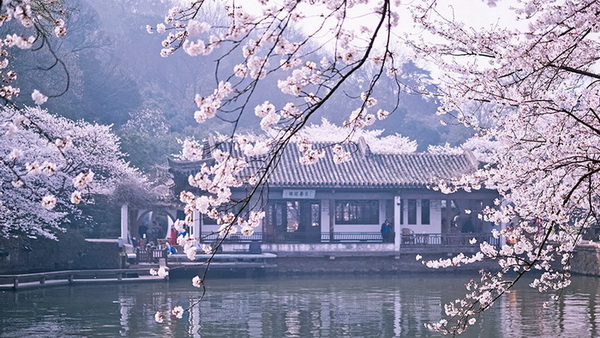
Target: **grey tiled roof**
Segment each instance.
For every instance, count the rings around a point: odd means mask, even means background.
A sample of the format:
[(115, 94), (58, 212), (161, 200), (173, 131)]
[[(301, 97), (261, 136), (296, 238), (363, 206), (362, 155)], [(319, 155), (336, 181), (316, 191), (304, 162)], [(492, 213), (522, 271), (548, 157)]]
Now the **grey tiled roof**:
[[(324, 147), (326, 155), (315, 164), (307, 165), (299, 163), (300, 153), (295, 144), (289, 144), (284, 151), (278, 165), (273, 171), (269, 181), (269, 186), (273, 188), (279, 187), (284, 188), (371, 188), (375, 187), (386, 188), (402, 188), (423, 187), (444, 180), (461, 177), (465, 173), (473, 172), (478, 165), (471, 153), (465, 153), (458, 155), (421, 153), (397, 154), (373, 154), (368, 151), (361, 151), (353, 146), (352, 160), (339, 164), (333, 163), (331, 147)], [(187, 176), (198, 171), (202, 162), (212, 161), (208, 159), (195, 162), (170, 160), (171, 171), (175, 174)], [(318, 149), (325, 144), (319, 144), (312, 147)], [(239, 156), (238, 151), (233, 151), (234, 155)]]

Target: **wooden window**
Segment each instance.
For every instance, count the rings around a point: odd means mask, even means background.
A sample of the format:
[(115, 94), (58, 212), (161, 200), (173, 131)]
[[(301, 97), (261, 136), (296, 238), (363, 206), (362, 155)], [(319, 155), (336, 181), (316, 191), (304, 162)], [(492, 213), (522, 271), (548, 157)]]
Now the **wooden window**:
[(379, 224), (379, 200), (335, 200), (335, 224)]
[(286, 232), (294, 232), (299, 230), (300, 224), (300, 201), (286, 201), (287, 217), (287, 221)]
[(202, 224), (205, 225), (216, 225), (218, 224), (216, 219), (211, 218), (206, 215), (202, 214), (201, 213), (202, 220)]
[(269, 226), (269, 230), (274, 230), (278, 232), (283, 232), (287, 231), (287, 214), (286, 216), (287, 208), (285, 202), (279, 201), (270, 201), (267, 206), (266, 217), (266, 221)]
[(413, 224), (417, 224), (417, 210), (416, 199), (408, 199), (407, 202), (408, 224), (413, 225)]
[(421, 224), (430, 224), (430, 200), (426, 199), (422, 200), (421, 201)]
[(312, 203), (310, 204), (311, 212), (311, 226), (314, 227), (320, 227), (320, 204), (318, 203)]

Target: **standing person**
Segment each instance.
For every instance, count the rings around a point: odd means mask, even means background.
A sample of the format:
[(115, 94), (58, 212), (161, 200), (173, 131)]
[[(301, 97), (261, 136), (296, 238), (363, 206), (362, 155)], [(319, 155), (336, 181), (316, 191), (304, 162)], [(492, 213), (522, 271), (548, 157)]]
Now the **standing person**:
[(470, 217), (466, 219), (462, 226), (462, 233), (474, 233), (475, 231), (473, 223)]
[(171, 226), (169, 237), (169, 243), (172, 245), (177, 245), (177, 237), (179, 234), (177, 230), (176, 230), (174, 226)]
[(386, 221), (381, 225), (380, 233), (381, 232), (383, 242), (385, 243), (389, 243), (390, 242), (391, 228), (390, 223), (388, 220), (384, 220)]
[(388, 228), (389, 228), (388, 243), (393, 243), (395, 239), (395, 236), (393, 224), (388, 220), (386, 220)]

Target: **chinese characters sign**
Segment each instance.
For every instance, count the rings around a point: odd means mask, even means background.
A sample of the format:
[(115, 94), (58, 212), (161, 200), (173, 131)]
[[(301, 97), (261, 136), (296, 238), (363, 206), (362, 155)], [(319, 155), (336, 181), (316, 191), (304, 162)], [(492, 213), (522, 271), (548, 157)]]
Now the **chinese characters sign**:
[(287, 199), (314, 199), (315, 197), (315, 190), (302, 190), (298, 189), (292, 190), (284, 189), (282, 198)]

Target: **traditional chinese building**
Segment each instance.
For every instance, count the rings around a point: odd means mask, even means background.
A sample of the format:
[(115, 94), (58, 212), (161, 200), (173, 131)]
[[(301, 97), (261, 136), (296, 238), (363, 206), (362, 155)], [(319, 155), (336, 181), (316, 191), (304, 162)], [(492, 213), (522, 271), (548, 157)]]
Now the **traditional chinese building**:
[[(420, 153), (398, 154), (378, 154), (372, 152), (362, 138), (354, 148), (351, 161), (334, 164), (330, 147), (322, 147), (326, 154), (316, 164), (302, 165), (299, 160), (301, 154), (296, 144), (290, 144), (283, 152), (277, 166), (273, 170), (263, 197), (267, 197), (264, 207), (266, 214), (261, 226), (250, 238), (235, 234), (229, 238), (230, 243), (249, 241), (260, 241), (264, 251), (282, 252), (304, 250), (332, 251), (347, 250), (382, 251), (397, 251), (402, 247), (432, 245), (445, 246), (468, 245), (468, 240), (474, 237), (481, 237), (489, 241), (491, 226), (477, 217), (484, 206), (491, 205), (497, 196), (496, 192), (484, 189), (470, 192), (461, 191), (446, 195), (431, 188), (440, 182), (458, 178), (477, 169), (479, 164), (469, 151), (459, 155)], [(182, 189), (198, 193), (198, 189), (188, 186), (188, 177), (197, 173), (202, 164), (212, 165), (211, 149), (218, 147), (231, 152), (233, 156), (241, 156), (239, 150), (226, 148), (231, 144), (215, 144), (211, 140), (204, 145), (203, 158), (196, 161), (168, 160), (175, 184), (174, 192), (177, 197)], [(192, 233), (207, 235), (217, 230), (218, 226), (212, 219), (196, 215)], [(387, 220), (393, 224), (389, 240), (384, 240), (385, 235), (380, 232), (381, 226)], [(233, 192), (233, 199), (246, 193), (245, 187)]]

